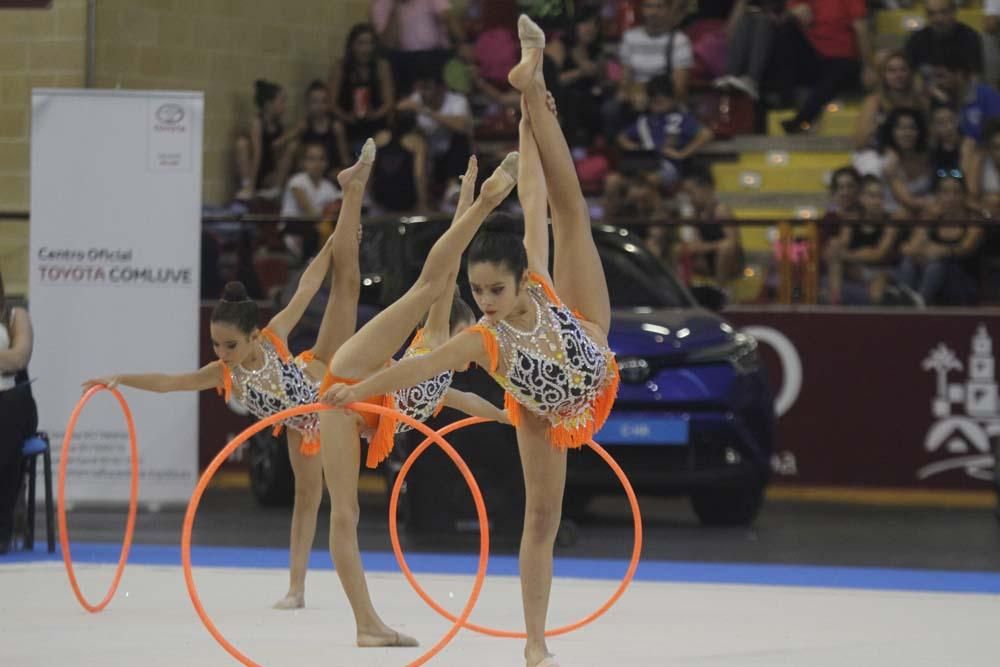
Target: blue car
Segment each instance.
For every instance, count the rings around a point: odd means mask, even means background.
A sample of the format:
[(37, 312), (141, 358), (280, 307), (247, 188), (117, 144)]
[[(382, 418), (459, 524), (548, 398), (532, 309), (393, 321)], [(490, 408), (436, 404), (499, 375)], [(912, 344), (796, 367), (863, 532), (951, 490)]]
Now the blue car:
[[(641, 241), (624, 227), (595, 224), (594, 235), (604, 266), (613, 307), (610, 340), (621, 370), (621, 385), (613, 413), (596, 438), (625, 470), (637, 492), (646, 495), (688, 495), (699, 519), (706, 524), (744, 525), (751, 523), (759, 510), (769, 476), (774, 426), (773, 399), (753, 338), (736, 331), (717, 314), (701, 306), (665, 266), (647, 251)], [(513, 431), (509, 427), (481, 425), (448, 437), (470, 466), (485, 496), (494, 530), (519, 532), (523, 511), (523, 484)], [(464, 481), (444, 454), (429, 449), (408, 475), (404, 504), (411, 533), (477, 529)], [(564, 511), (569, 518), (585, 514), (589, 501), (600, 494), (621, 494), (620, 484), (602, 459), (583, 449), (569, 456)], [(502, 406), (502, 390), (480, 370), (457, 375), (456, 387), (477, 392)], [(409, 239), (421, 259), (439, 232), (431, 223), (398, 226), (397, 233)], [(393, 459), (395, 466), (423, 439), (415, 434), (401, 435)], [(717, 309), (723, 305), (718, 292), (704, 290), (700, 296)], [(437, 428), (462, 416), (445, 412), (429, 424)], [(464, 278), (460, 278), (461, 289), (468, 290)]]
[[(613, 308), (610, 341), (621, 370), (621, 385), (613, 413), (596, 438), (624, 469), (638, 493), (645, 495), (687, 495), (702, 523), (743, 525), (752, 522), (762, 503), (773, 445), (773, 399), (752, 338), (736, 331), (717, 314), (702, 306), (629, 230), (613, 225), (594, 225), (594, 237), (604, 265)], [(432, 244), (447, 227), (449, 221), (419, 218), (366, 226), (362, 256), (363, 283), (361, 320), (397, 298), (413, 283)], [(519, 535), (523, 512), (523, 480), (513, 428), (486, 423), (456, 432), (447, 438), (472, 469), (486, 501), (494, 534)], [(409, 535), (422, 535), (479, 530), (465, 481), (445, 454), (432, 447), (412, 466), (401, 499), (402, 520)], [(621, 494), (619, 481), (599, 457), (586, 449), (569, 453), (564, 514), (575, 519), (585, 514), (589, 501), (600, 494)], [(502, 389), (480, 369), (456, 374), (455, 385), (503, 405)], [(423, 439), (418, 433), (401, 434), (385, 472), (390, 485), (405, 458)], [(446, 409), (428, 424), (436, 429), (464, 416)], [(699, 299), (716, 310), (723, 304), (718, 292), (704, 290)], [(458, 282), (468, 303), (474, 306), (464, 274)]]

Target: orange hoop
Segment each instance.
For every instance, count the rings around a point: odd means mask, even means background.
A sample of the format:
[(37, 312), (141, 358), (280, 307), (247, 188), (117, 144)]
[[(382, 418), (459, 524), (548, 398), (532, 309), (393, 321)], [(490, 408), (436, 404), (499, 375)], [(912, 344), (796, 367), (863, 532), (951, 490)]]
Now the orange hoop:
[[(128, 557), (133, 537), (137, 508), (139, 475), (137, 441), (132, 414), (125, 400), (118, 390), (101, 385), (90, 387), (77, 403), (69, 418), (60, 456), (57, 486), (57, 509), (59, 536), (63, 559), (73, 593), (82, 606), (89, 612), (94, 613), (102, 611), (113, 597), (119, 585)], [(103, 390), (110, 391), (119, 403), (124, 414), (129, 434), (131, 471), (129, 506), (125, 533), (119, 560), (110, 589), (102, 601), (95, 605), (89, 603), (80, 590), (72, 564), (65, 508), (65, 487), (69, 447), (78, 418), (84, 406), (94, 395)]]
[[(634, 523), (634, 544), (631, 559), (625, 575), (619, 586), (607, 601), (594, 612), (577, 621), (564, 626), (547, 630), (545, 636), (557, 636), (571, 632), (592, 622), (607, 612), (619, 599), (631, 583), (640, 558), (642, 546), (642, 521), (638, 502), (633, 489), (625, 473), (606, 450), (593, 440), (589, 440), (587, 444), (606, 461), (623, 485), (631, 506)], [(445, 618), (456, 623), (462, 620), (441, 607), (419, 584), (407, 564), (400, 545), (396, 520), (398, 497), (407, 473), (415, 461), (429, 446), (432, 440), (429, 436), (408, 456), (396, 478), (390, 498), (389, 513), (389, 528), (392, 545), (398, 563), (406, 578), (417, 593), (432, 609)], [(496, 629), (463, 621), (463, 627), (488, 636), (518, 639), (526, 638), (526, 633)], [(440, 437), (462, 428), (489, 421), (478, 417), (470, 417), (445, 426), (435, 433)]]
[[(194, 520), (203, 492), (219, 467), (236, 448), (258, 432), (292, 416), (334, 409), (331, 405), (314, 403), (284, 410), (262, 420), (246, 429), (227, 444), (216, 456), (202, 475), (193, 493), (184, 519), (181, 542), (181, 554), (185, 581), (192, 602), (199, 617), (209, 632), (223, 648), (241, 663), (249, 667), (260, 666), (233, 646), (216, 627), (202, 605), (195, 586), (191, 566), (191, 536)], [(379, 415), (391, 415), (427, 436), (427, 442), (433, 441), (441, 447), (455, 463), (464, 477), (473, 495), (480, 524), (480, 545), (479, 564), (472, 591), (462, 612), (455, 620), (450, 630), (433, 647), (406, 667), (419, 667), (436, 655), (451, 641), (467, 620), (478, 600), (485, 577), (489, 551), (488, 518), (480, 490), (470, 470), (455, 450), (442, 437), (417, 420), (391, 409), (367, 403), (353, 403), (341, 408), (361, 412), (372, 412)]]

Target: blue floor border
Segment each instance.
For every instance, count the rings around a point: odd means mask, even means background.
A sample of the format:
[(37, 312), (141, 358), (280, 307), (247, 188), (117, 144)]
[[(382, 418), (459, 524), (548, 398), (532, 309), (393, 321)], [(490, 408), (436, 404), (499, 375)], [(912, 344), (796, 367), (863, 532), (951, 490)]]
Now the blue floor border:
[[(844, 567), (733, 563), (729, 564), (647, 560), (640, 563), (635, 576), (635, 581), (713, 584), (789, 586), (924, 592), (1000, 594), (1000, 573), (884, 568)], [(288, 558), (286, 549), (196, 546), (191, 550), (195, 567), (287, 568)], [(628, 562), (618, 559), (555, 558), (554, 568), (555, 576), (600, 580), (618, 580), (625, 572)], [(478, 559), (476, 555), (456, 554), (413, 553), (406, 556), (410, 567), (417, 574), (475, 574)], [(180, 547), (174, 546), (136, 544), (131, 547), (129, 564), (180, 566)], [(74, 563), (117, 564), (121, 545), (106, 543), (76, 543), (71, 546)], [(33, 552), (13, 552), (0, 557), (0, 574), (6, 565), (62, 560), (59, 553), (49, 554), (37, 549)], [(372, 572), (398, 572), (399, 568), (391, 552), (363, 552), (362, 557), (366, 570)], [(489, 575), (516, 575), (518, 571), (516, 556), (497, 555), (490, 558), (488, 571)], [(309, 561), (312, 569), (332, 569), (328, 553), (314, 550)]]

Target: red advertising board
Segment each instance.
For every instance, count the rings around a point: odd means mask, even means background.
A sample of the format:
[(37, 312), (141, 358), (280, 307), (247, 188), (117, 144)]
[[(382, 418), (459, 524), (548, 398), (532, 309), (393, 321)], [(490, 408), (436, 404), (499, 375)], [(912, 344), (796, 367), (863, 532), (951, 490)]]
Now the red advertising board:
[[(995, 337), (1000, 336), (1000, 310), (904, 310), (764, 309), (728, 310), (724, 316), (735, 325), (755, 336), (772, 380), (779, 417), (775, 447), (773, 482), (812, 486), (883, 487), (922, 489), (987, 490), (993, 478), (992, 444), (1000, 437), (1000, 403), (997, 386)], [(204, 468), (227, 441), (253, 421), (226, 408), (214, 393), (204, 392), (200, 404), (200, 465)], [(214, 359), (207, 332), (210, 308), (202, 308), (202, 363)], [(228, 467), (243, 467), (239, 451)]]
[(993, 445), (1000, 436), (1000, 405), (997, 388), (995, 336), (1000, 335), (1000, 310), (885, 311), (813, 309), (728, 310), (724, 315), (735, 325), (757, 337), (775, 389), (778, 416), (774, 481), (816, 486), (887, 487), (926, 489), (986, 490), (993, 479)]

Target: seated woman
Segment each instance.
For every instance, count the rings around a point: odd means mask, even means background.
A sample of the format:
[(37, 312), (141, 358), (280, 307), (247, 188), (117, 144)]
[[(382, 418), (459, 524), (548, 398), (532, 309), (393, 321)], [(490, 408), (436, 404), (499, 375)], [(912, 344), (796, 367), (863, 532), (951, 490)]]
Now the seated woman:
[(828, 241), (823, 251), (828, 273), (830, 303), (857, 305), (879, 303), (886, 287), (889, 270), (888, 264), (893, 255), (898, 236), (897, 228), (887, 224), (889, 217), (884, 208), (884, 184), (876, 176), (868, 175), (861, 180), (859, 222), (842, 226), (838, 235)]
[(3, 426), (0, 430), (0, 555), (5, 554), (12, 548), (13, 532), (13, 516), (18, 494), (21, 488), (21, 471), (22, 449), (24, 442), (37, 428), (37, 412), (25, 371), (31, 358), (33, 342), (33, 334), (30, 316), (25, 309), (12, 307), (6, 299), (2, 279), (0, 274), (0, 422)]
[(915, 109), (922, 112), (926, 112), (926, 97), (922, 95), (905, 55), (902, 51), (893, 51), (884, 56), (878, 64), (880, 77), (877, 89), (863, 100), (854, 134), (855, 154), (853, 160), (854, 165), (862, 175), (872, 174), (881, 177), (884, 146), (884, 128), (889, 115), (894, 109), (901, 108)]
[(892, 214), (903, 208), (909, 216), (919, 216), (934, 205), (934, 198), (930, 196), (933, 185), (933, 172), (928, 144), (926, 123), (921, 112), (914, 109), (899, 108), (892, 111), (886, 121), (884, 129), (883, 143), (886, 148), (886, 156), (883, 169), (883, 178), (888, 186), (885, 207)]
[(249, 200), (256, 196), (276, 200), (280, 195), (291, 166), (292, 148), (298, 135), (296, 131), (285, 132), (283, 119), (286, 108), (286, 96), (281, 85), (260, 79), (255, 82), (254, 103), (258, 111), (252, 122), (249, 134), (238, 138), (236, 145), (237, 166), (240, 179), (240, 189), (234, 197), (239, 200)]
[[(918, 292), (926, 305), (970, 305), (975, 303), (978, 290), (976, 277), (979, 266), (979, 250), (984, 237), (983, 228), (966, 225), (940, 225), (931, 227), (919, 226), (901, 249), (903, 260), (899, 268), (899, 280)], [(940, 173), (935, 186), (936, 205), (925, 212), (926, 219), (936, 221), (977, 219), (981, 216), (979, 212), (969, 207), (966, 201), (967, 191), (964, 177), (959, 170)]]

